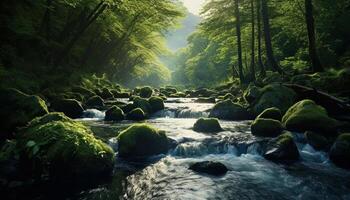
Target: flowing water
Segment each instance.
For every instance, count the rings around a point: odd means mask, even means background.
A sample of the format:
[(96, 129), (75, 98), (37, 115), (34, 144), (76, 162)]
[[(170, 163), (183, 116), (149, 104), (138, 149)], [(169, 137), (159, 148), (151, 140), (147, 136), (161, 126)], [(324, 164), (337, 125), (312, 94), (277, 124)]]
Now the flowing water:
[[(248, 121), (237, 122), (227, 121), (219, 121), (225, 131), (215, 134), (205, 134), (194, 132), (192, 127), (198, 117), (208, 116), (208, 109), (212, 108), (213, 104), (202, 104), (194, 103), (193, 99), (170, 99), (165, 103), (166, 109), (154, 115), (146, 122), (158, 128), (166, 131), (168, 137), (176, 140), (179, 144), (175, 149), (171, 150), (165, 155), (159, 155), (141, 162), (128, 162), (118, 158), (113, 179), (95, 188), (84, 191), (69, 198), (71, 199), (94, 200), (136, 199), (248, 199), (350, 199), (350, 173), (331, 164), (326, 153), (315, 151), (311, 146), (307, 145), (302, 135), (294, 134), (301, 156), (301, 160), (295, 164), (287, 165), (278, 164), (265, 160), (261, 155), (261, 146), (265, 140), (251, 135)], [(101, 120), (104, 116), (103, 112), (95, 110), (90, 110), (85, 113), (83, 121), (95, 131), (97, 136), (102, 138), (117, 151), (116, 132), (125, 128), (132, 123), (127, 121), (120, 123), (105, 123)], [(218, 177), (196, 173), (188, 169), (191, 163), (208, 160), (220, 161), (230, 169), (226, 175)]]

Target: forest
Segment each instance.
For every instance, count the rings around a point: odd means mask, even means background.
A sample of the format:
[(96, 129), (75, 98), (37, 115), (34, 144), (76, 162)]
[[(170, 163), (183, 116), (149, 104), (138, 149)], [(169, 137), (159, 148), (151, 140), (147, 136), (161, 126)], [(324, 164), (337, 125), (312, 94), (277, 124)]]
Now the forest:
[(141, 0), (1, 0), (0, 8), (0, 197), (7, 200), (22, 199), (36, 200), (59, 199), (81, 200), (148, 199), (301, 199), (350, 199), (350, 0)]

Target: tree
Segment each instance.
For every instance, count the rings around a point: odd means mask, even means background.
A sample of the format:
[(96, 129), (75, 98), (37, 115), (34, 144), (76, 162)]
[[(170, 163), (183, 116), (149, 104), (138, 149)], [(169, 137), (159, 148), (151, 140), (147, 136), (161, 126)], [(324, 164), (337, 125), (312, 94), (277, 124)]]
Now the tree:
[(315, 30), (314, 20), (313, 11), (313, 7), (312, 0), (305, 0), (305, 12), (307, 28), (308, 36), (309, 48), (309, 53), (310, 61), (312, 65), (312, 71), (315, 72), (319, 72), (324, 71), (324, 70), (318, 56), (316, 47)]
[(235, 21), (236, 27), (237, 45), (238, 62), (239, 74), (240, 81), (243, 83), (244, 81), (243, 67), (242, 56), (242, 50), (241, 33), (241, 26), (240, 17), (239, 4), (239, 0), (235, 0), (235, 13), (236, 23)]
[(255, 19), (254, 2), (256, 0), (251, 0), (251, 22), (252, 26), (251, 35), (251, 67), (251, 75), (252, 81), (254, 81), (256, 80), (255, 73)]
[(257, 32), (258, 54), (258, 65), (260, 69), (260, 76), (265, 77), (266, 75), (265, 67), (263, 62), (262, 59), (262, 55), (261, 38), (261, 34), (262, 36), (261, 29), (261, 1), (259, 0), (257, 0)]

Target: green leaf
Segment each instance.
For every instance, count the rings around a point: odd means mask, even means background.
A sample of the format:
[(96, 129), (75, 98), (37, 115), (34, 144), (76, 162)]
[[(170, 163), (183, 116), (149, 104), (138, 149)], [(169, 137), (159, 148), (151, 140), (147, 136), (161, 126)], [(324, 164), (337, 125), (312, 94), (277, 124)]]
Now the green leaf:
[(36, 145), (37, 144), (33, 141), (31, 140), (27, 142), (26, 146), (28, 147), (32, 147)]

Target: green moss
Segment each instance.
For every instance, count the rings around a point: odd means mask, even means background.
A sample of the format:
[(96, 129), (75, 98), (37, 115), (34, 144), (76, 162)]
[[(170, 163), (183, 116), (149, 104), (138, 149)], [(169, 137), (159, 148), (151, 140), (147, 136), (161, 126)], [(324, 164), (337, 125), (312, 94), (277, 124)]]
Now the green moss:
[(201, 118), (197, 120), (194, 125), (193, 130), (200, 132), (209, 132), (207, 133), (213, 132), (217, 132), (222, 131), (222, 129), (220, 125), (219, 120), (215, 118)]
[(246, 120), (251, 118), (250, 114), (247, 111), (243, 106), (239, 105), (230, 100), (224, 100), (226, 101), (222, 101), (216, 104), (211, 111), (209, 117), (222, 119), (231, 120)]
[(25, 130), (18, 134), (18, 146), (23, 157), (30, 163), (28, 166), (37, 166), (30, 170), (43, 169), (41, 173), (48, 172), (50, 176), (62, 176), (71, 178), (73, 177), (87, 175), (91, 176), (96, 175), (101, 175), (112, 172), (115, 160), (113, 151), (110, 147), (94, 137), (91, 131), (82, 124), (72, 120), (59, 113), (52, 113), (36, 119), (31, 122)]
[(277, 140), (277, 144), (280, 145), (286, 145), (292, 141), (293, 141), (293, 135), (289, 132), (283, 134), (279, 136), (278, 136)]
[(104, 99), (113, 99), (114, 97), (114, 96), (108, 88), (103, 88), (101, 94), (100, 92), (100, 96)]
[(164, 107), (164, 102), (162, 98), (158, 97), (151, 97), (148, 101), (151, 107), (153, 112), (156, 112), (164, 109), (165, 105)]
[(322, 107), (318, 105), (312, 100), (304, 100), (297, 103), (290, 108), (283, 117), (282, 121), (288, 130), (301, 132), (308, 131), (313, 131), (327, 133), (332, 133), (336, 131), (337, 121), (329, 117), (326, 110)]
[(151, 87), (147, 86), (141, 88), (139, 94), (140, 92), (140, 97), (144, 98), (148, 98), (152, 96), (153, 92), (153, 89)]
[(150, 104), (147, 99), (139, 97), (135, 97), (133, 100), (133, 104), (135, 108), (141, 108), (146, 114), (147, 112), (147, 114), (152, 112), (152, 108)]
[(223, 98), (225, 100), (231, 99), (231, 100), (235, 99), (234, 95), (230, 94), (232, 93), (228, 93), (224, 95)]
[(143, 111), (143, 110), (139, 108), (136, 108), (134, 109), (128, 113), (126, 117), (128, 120), (132, 120), (139, 121), (146, 119), (146, 115)]
[(251, 127), (251, 131), (253, 135), (267, 137), (275, 137), (281, 134), (283, 130), (283, 126), (282, 126), (281, 122), (278, 121), (273, 119), (258, 118), (252, 123)]
[(293, 135), (289, 132), (287, 132), (282, 134), (276, 138), (271, 139), (268, 143), (265, 151), (264, 156), (266, 159), (278, 162), (282, 162), (287, 161), (289, 162), (298, 160), (300, 155), (297, 147), (293, 139)]
[(119, 107), (115, 106), (113, 106), (108, 110), (106, 111), (105, 118), (106, 121), (120, 121), (124, 120), (125, 116), (124, 115), (123, 109), (122, 111)]
[(269, 108), (265, 110), (259, 115), (258, 116), (257, 118), (261, 118), (274, 119), (280, 121), (281, 121), (282, 117), (282, 115), (280, 109), (279, 109), (275, 107), (271, 107), (273, 108)]
[(166, 153), (168, 149), (168, 139), (164, 132), (156, 129), (146, 124), (138, 124), (130, 127), (120, 133), (118, 137), (118, 148), (119, 156), (128, 158), (135, 157), (140, 157), (149, 156), (162, 153)]
[(85, 104), (86, 104), (87, 107), (92, 108), (100, 108), (104, 106), (105, 104), (104, 105), (104, 100), (99, 96), (95, 95), (97, 96), (93, 96), (88, 99)]

